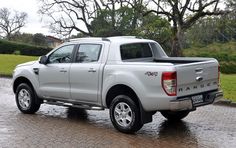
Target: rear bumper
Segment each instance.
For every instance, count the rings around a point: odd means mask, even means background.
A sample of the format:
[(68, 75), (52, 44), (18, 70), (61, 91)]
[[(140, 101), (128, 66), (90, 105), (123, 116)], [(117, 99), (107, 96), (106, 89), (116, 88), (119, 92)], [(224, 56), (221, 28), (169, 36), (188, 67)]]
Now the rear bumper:
[(191, 98), (193, 96), (188, 96), (180, 98), (179, 98), (176, 100), (170, 101), (170, 110), (175, 111), (188, 110), (192, 110), (196, 109), (196, 107), (202, 106), (206, 105), (211, 104), (218, 101), (222, 98), (223, 98), (223, 92), (219, 90), (217, 91), (210, 92), (204, 93), (203, 94), (204, 98), (203, 99), (204, 101), (200, 103), (196, 104), (193, 104), (193, 102)]

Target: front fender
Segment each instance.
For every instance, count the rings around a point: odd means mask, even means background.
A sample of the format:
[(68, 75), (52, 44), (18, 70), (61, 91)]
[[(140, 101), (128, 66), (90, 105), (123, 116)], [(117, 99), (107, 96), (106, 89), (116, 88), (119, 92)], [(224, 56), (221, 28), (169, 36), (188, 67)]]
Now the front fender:
[(14, 70), (13, 76), (13, 80), (12, 83), (14, 88), (14, 83), (15, 83), (17, 79), (22, 78), (22, 77), (28, 79), (32, 85), (38, 97), (39, 95), (40, 97), (39, 86), (38, 75), (37, 75), (33, 72), (33, 68), (31, 69), (32, 68), (27, 69), (21, 68), (16, 68), (18, 69)]

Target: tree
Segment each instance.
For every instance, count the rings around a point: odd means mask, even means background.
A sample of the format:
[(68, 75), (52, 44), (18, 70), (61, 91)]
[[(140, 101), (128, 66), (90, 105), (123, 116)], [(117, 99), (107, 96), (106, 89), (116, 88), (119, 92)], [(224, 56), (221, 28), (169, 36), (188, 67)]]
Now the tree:
[(43, 34), (39, 33), (37, 33), (33, 35), (33, 40), (32, 38), (33, 44), (42, 46), (46, 46), (46, 38)]
[(49, 25), (52, 32), (55, 33), (63, 35), (69, 35), (74, 30), (90, 36), (92, 35), (91, 27), (89, 22), (91, 21), (93, 17), (94, 9), (90, 10), (90, 6), (92, 6), (95, 4), (90, 0), (86, 0), (88, 1), (82, 0), (66, 0), (68, 1), (62, 0), (39, 0), (41, 3), (41, 8), (39, 11), (39, 13), (45, 16), (46, 15), (47, 16), (52, 20)]
[(22, 27), (25, 26), (26, 22), (27, 14), (24, 12), (19, 12), (15, 11), (13, 15), (12, 13), (9, 9), (5, 8), (1, 8), (0, 11), (0, 33), (3, 33), (7, 39), (10, 39), (12, 34), (19, 32)]
[[(52, 30), (56, 33), (64, 35), (68, 35), (72, 33), (72, 31), (76, 31), (86, 36), (99, 36), (126, 35), (141, 35), (149, 37), (154, 37), (158, 39), (158, 35), (165, 33), (166, 37), (164, 38), (172, 40), (171, 51), (171, 56), (178, 56), (182, 55), (182, 45), (184, 38), (184, 33), (194, 24), (200, 19), (206, 16), (221, 15), (227, 13), (219, 8), (220, 0), (143, 0), (66, 0), (40, 0), (42, 5), (40, 11), (41, 14), (49, 16), (52, 20), (50, 25)], [(169, 30), (171, 27), (171, 39), (169, 36)], [(166, 23), (165, 19), (166, 19), (170, 22)], [(236, 0), (227, 0), (231, 2)], [(166, 27), (162, 26), (166, 24)]]
[[(105, 36), (133, 35), (137, 34), (137, 29), (140, 25), (137, 24), (137, 21), (139, 21), (141, 25), (143, 17), (140, 15), (136, 15), (134, 9), (130, 8), (126, 6), (122, 6), (116, 10), (103, 10), (99, 11), (97, 17), (91, 22), (91, 26), (93, 29), (94, 36), (100, 36), (107, 37)], [(113, 20), (110, 18), (114, 17), (115, 19)]]
[(25, 43), (30, 44), (34, 43), (32, 42), (33, 36), (33, 34), (27, 33), (23, 33), (17, 32), (11, 35), (11, 40), (13, 41)]
[(236, 0), (227, 0), (226, 7), (227, 5), (227, 10), (228, 8), (231, 12), (236, 13)]
[(142, 20), (141, 23), (136, 32), (137, 35), (142, 37), (155, 40), (159, 42), (164, 48), (168, 53), (169, 51), (170, 46), (171, 32), (171, 26), (169, 22), (164, 18), (162, 18), (158, 16), (151, 13), (150, 14), (145, 16)]
[[(70, 34), (74, 31), (80, 32), (84, 35), (89, 36), (96, 36), (98, 29), (94, 28), (99, 26), (91, 22), (99, 22), (98, 17), (104, 19), (109, 20), (109, 26), (103, 26), (104, 28), (108, 27), (115, 32), (113, 33), (117, 35), (116, 29), (118, 24), (117, 23), (118, 16), (117, 13), (122, 14), (116, 10), (126, 12), (120, 8), (125, 7), (136, 8), (131, 11), (135, 11), (132, 20), (131, 29), (136, 27), (138, 23), (137, 21), (140, 16), (140, 10), (145, 8), (142, 4), (142, 0), (66, 0), (68, 1), (62, 0), (39, 0), (41, 3), (41, 8), (38, 12), (44, 16), (48, 16), (52, 20), (49, 25), (52, 31), (52, 32), (66, 36)], [(127, 10), (129, 9), (123, 8)]]
[(187, 46), (195, 44), (193, 45), (205, 45), (209, 44), (213, 42), (225, 42), (236, 39), (236, 16), (235, 12), (231, 12), (225, 15), (212, 17), (202, 18), (197, 22), (189, 29), (187, 31), (185, 34), (186, 38), (185, 40), (187, 44), (184, 45)]
[(150, 13), (154, 13), (157, 15), (166, 17), (171, 23), (172, 25), (172, 43), (171, 56), (181, 56), (182, 54), (182, 44), (184, 33), (187, 30), (201, 18), (208, 16), (217, 15), (221, 15), (226, 13), (226, 11), (220, 10), (219, 5), (220, 1), (218, 0), (184, 0), (186, 1), (180, 0), (150, 0), (153, 1), (149, 4), (153, 6), (155, 5), (156, 7), (155, 9), (149, 10), (143, 14), (144, 16)]
[(231, 33), (235, 35), (231, 36), (236, 40), (236, 0), (228, 0), (227, 3), (228, 1), (227, 5), (227, 9), (231, 10), (229, 11), (231, 12), (227, 15), (226, 19), (227, 19), (229, 20), (227, 25)]

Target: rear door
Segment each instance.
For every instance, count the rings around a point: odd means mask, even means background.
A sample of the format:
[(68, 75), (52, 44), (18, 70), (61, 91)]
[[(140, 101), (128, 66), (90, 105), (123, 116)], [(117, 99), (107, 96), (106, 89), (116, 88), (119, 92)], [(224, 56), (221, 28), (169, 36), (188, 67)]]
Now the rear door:
[(185, 96), (193, 94), (196, 94), (208, 91), (217, 89), (218, 87), (218, 63), (214, 60), (210, 61), (198, 62), (195, 63), (185, 64), (176, 65), (177, 73), (177, 96)]
[(84, 43), (79, 45), (77, 51), (76, 50), (75, 62), (71, 64), (70, 75), (71, 95), (72, 99), (81, 102), (95, 103), (98, 102), (99, 81), (100, 80), (102, 80), (101, 75), (102, 77), (102, 71), (104, 64), (101, 64), (101, 60), (100, 60), (102, 49), (103, 48), (102, 44), (96, 44)]

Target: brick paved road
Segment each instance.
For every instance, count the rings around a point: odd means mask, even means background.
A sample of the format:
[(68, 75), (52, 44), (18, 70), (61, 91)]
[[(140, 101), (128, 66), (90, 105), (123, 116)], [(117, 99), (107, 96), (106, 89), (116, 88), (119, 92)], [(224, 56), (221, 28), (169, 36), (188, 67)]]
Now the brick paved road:
[(192, 113), (181, 122), (174, 124), (168, 122), (158, 113), (154, 115), (154, 122), (147, 124), (137, 133), (133, 135), (128, 135), (117, 132), (113, 127), (110, 121), (108, 110), (104, 111), (87, 111), (76, 109), (70, 109), (62, 107), (46, 105), (42, 105), (39, 111), (34, 115), (27, 115), (20, 113), (16, 107), (14, 100), (14, 96), (11, 90), (11, 80), (0, 78), (0, 147), (54, 147), (64, 147), (68, 148), (75, 147), (157, 147), (165, 148), (163, 147), (206, 147), (219, 148), (223, 147), (236, 148), (236, 108), (212, 105), (200, 108), (195, 112)]

